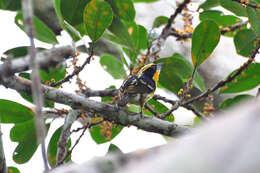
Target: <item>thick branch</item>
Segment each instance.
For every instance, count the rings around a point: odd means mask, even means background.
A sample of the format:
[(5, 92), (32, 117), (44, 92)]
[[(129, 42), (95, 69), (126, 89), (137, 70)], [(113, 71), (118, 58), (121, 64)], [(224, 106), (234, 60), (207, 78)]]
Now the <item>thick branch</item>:
[[(83, 109), (87, 111), (93, 111), (106, 120), (113, 121), (118, 124), (125, 125), (123, 126), (133, 125), (145, 131), (158, 133), (169, 136), (177, 136), (189, 131), (190, 128), (165, 121), (154, 117), (148, 116), (144, 116), (144, 119), (139, 120), (140, 116), (138, 113), (132, 112), (124, 109), (116, 110), (115, 106), (91, 100), (82, 96), (60, 90), (42, 84), (42, 90), (44, 95), (46, 99), (52, 100), (56, 102), (64, 104), (69, 105), (76, 109)], [(28, 94), (31, 94), (30, 86), (32, 81), (19, 77), (13, 76), (13, 77), (1, 83), (5, 86), (16, 90), (19, 92), (24, 92)]]
[(53, 171), (53, 173), (64, 173), (68, 172), (73, 173), (85, 173), (89, 172), (94, 173), (134, 173), (138, 172), (145, 173), (191, 173), (220, 173), (231, 173), (259, 172), (260, 153), (259, 149), (260, 135), (259, 115), (260, 111), (259, 102), (252, 102), (243, 106), (239, 106), (235, 110), (227, 112), (218, 116), (219, 118), (205, 124), (192, 133), (176, 141), (170, 142), (166, 145), (162, 147), (153, 148), (142, 151), (124, 154), (110, 155), (103, 157), (98, 157), (79, 165), (68, 165)]
[[(75, 50), (70, 46), (64, 46), (66, 47), (55, 48), (48, 50), (42, 51), (36, 54), (36, 60), (38, 64), (39, 64), (41, 68), (47, 68), (55, 66), (59, 63), (73, 56), (75, 56)], [(7, 60), (4, 64), (0, 64), (0, 80), (2, 75), (7, 77), (10, 76), (15, 73), (24, 71), (29, 70), (30, 59), (30, 55), (28, 55), (23, 57), (22, 57), (11, 60)]]

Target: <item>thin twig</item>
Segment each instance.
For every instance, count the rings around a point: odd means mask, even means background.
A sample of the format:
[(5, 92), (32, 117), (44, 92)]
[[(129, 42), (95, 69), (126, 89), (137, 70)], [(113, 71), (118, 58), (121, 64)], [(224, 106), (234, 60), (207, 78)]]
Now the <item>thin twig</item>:
[(94, 45), (91, 45), (90, 49), (90, 53), (89, 55), (81, 66), (79, 67), (70, 74), (63, 79), (57, 82), (49, 84), (51, 85), (49, 86), (55, 87), (60, 85), (64, 83), (69, 81), (71, 79), (76, 75), (77, 75), (83, 70), (86, 65), (90, 63), (90, 61), (94, 54)]
[(161, 38), (162, 36), (165, 40), (167, 38), (169, 30), (170, 30), (171, 26), (178, 14), (180, 14), (182, 11), (191, 0), (185, 0), (180, 4), (179, 5), (175, 11), (174, 14), (172, 14), (168, 20), (168, 21), (161, 34)]
[(82, 132), (78, 139), (77, 139), (75, 143), (69, 151), (68, 151), (60, 162), (62, 163), (70, 156), (72, 152), (79, 142), (82, 137), (85, 133), (86, 131), (89, 127), (89, 125), (88, 125), (84, 127)]
[(189, 104), (188, 104), (184, 106), (186, 107), (185, 108), (191, 111), (198, 117), (200, 118), (198, 119), (204, 120), (208, 120), (205, 116), (198, 111), (193, 105)]
[(7, 167), (6, 165), (6, 161), (4, 151), (2, 138), (1, 123), (0, 124), (0, 172), (3, 173), (8, 173)]
[(260, 4), (257, 4), (249, 2), (249, 0), (231, 0), (237, 2), (244, 5), (249, 6), (253, 8), (260, 9)]
[(23, 0), (22, 3), (22, 8), (25, 25), (26, 33), (28, 34), (30, 42), (29, 52), (30, 56), (30, 66), (32, 70), (31, 75), (32, 85), (31, 85), (34, 104), (35, 104), (35, 123), (38, 143), (40, 143), (41, 144), (42, 156), (44, 164), (45, 170), (47, 173), (49, 169), (46, 154), (45, 142), (46, 130), (45, 124), (42, 115), (43, 98), (41, 88), (41, 81), (39, 75), (39, 65), (37, 61), (36, 60), (36, 50), (34, 41), (33, 12), (33, 1), (31, 0)]
[[(89, 128), (90, 128), (94, 126), (100, 125), (104, 120), (100, 120), (100, 121), (93, 123), (89, 124), (88, 127)], [(80, 127), (71, 131), (71, 134), (79, 131), (85, 129), (85, 126), (81, 126), (83, 127)]]
[(256, 49), (253, 51), (251, 55), (248, 59), (248, 61), (243, 64), (236, 72), (229, 76), (224, 80), (222, 80), (219, 82), (213, 87), (208, 89), (206, 92), (202, 93), (199, 95), (181, 103), (181, 105), (186, 105), (198, 100), (202, 98), (207, 97), (207, 96), (215, 91), (221, 87), (225, 85), (233, 80), (239, 75), (241, 74), (243, 70), (244, 70), (253, 62), (256, 55), (257, 54), (260, 47), (260, 39), (257, 44), (258, 45)]
[(71, 110), (66, 117), (65, 120), (60, 137), (59, 139), (57, 152), (56, 161), (56, 166), (58, 166), (62, 164), (64, 160), (64, 158), (66, 154), (66, 147), (71, 133), (70, 132), (71, 127), (74, 122), (77, 118), (81, 112), (80, 110)]
[[(172, 36), (176, 37), (178, 41), (182, 40), (186, 40), (187, 39), (192, 38), (192, 34), (191, 32), (189, 33), (182, 33), (178, 32), (175, 28), (171, 28), (168, 33), (168, 36)], [(240, 22), (233, 25), (228, 26), (223, 28), (220, 28), (220, 31), (222, 35), (227, 34), (225, 33), (236, 31), (234, 30), (239, 29), (243, 26), (246, 26), (248, 23), (248, 21), (243, 21), (245, 22)]]

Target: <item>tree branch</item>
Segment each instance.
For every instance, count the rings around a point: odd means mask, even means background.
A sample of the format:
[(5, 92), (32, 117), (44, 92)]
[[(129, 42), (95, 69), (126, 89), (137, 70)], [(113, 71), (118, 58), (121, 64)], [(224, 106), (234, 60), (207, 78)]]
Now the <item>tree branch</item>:
[(67, 115), (65, 119), (65, 120), (60, 137), (59, 139), (57, 153), (56, 162), (56, 166), (63, 164), (64, 159), (66, 155), (66, 149), (69, 138), (71, 133), (70, 130), (72, 125), (80, 114), (81, 113), (80, 110), (71, 110)]
[(104, 157), (98, 157), (79, 165), (73, 164), (58, 168), (59, 169), (53, 171), (53, 173), (64, 173), (68, 172), (73, 173), (85, 173), (89, 172), (98, 173), (134, 173), (138, 172), (157, 173), (170, 173), (174, 172), (179, 173), (210, 173), (215, 173), (222, 172), (227, 173), (234, 172), (238, 173), (251, 172), (257, 172), (260, 168), (259, 164), (260, 160), (259, 144), (260, 140), (259, 136), (260, 132), (259, 117), (260, 110), (259, 107), (259, 101), (255, 102), (251, 102), (243, 106), (219, 115), (218, 118), (209, 123), (205, 124), (192, 133), (176, 141), (169, 142), (168, 144), (154, 148), (147, 149), (143, 151), (138, 151), (125, 154), (108, 155)]
[(82, 66), (79, 67), (70, 74), (63, 79), (57, 82), (49, 84), (51, 85), (49, 86), (55, 87), (60, 85), (66, 82), (67, 82), (74, 77), (74, 76), (79, 74), (84, 68), (87, 64), (89, 64), (91, 59), (94, 54), (93, 47), (95, 45), (91, 45), (91, 48), (89, 56), (87, 57), (85, 61), (82, 65)]
[[(64, 46), (64, 47), (49, 49), (51, 50), (45, 50), (40, 52), (36, 54), (36, 61), (39, 65), (40, 67), (45, 69), (46, 68), (53, 67), (55, 66), (66, 59), (71, 58), (69, 57), (75, 56), (75, 50), (70, 46)], [(14, 74), (15, 73), (24, 71), (29, 70), (30, 58), (30, 55), (29, 55), (11, 60), (7, 59), (4, 64), (0, 64), (0, 79), (4, 77), (8, 77)]]
[(0, 172), (3, 173), (8, 173), (7, 169), (5, 156), (4, 151), (2, 138), (1, 123), (0, 124)]
[(209, 88), (206, 92), (202, 93), (199, 95), (181, 103), (182, 107), (184, 104), (184, 106), (189, 104), (202, 98), (207, 97), (207, 96), (215, 91), (221, 87), (225, 85), (233, 80), (239, 75), (243, 72), (242, 71), (248, 68), (249, 64), (250, 64), (254, 61), (256, 54), (257, 54), (260, 47), (260, 40), (258, 40), (257, 47), (252, 53), (250, 57), (248, 59), (236, 72), (229, 76), (224, 80), (222, 80), (216, 84), (211, 88)]
[[(60, 90), (44, 85), (41, 86), (44, 95), (46, 99), (54, 101), (60, 103), (68, 105), (75, 109), (83, 109), (87, 111), (95, 112), (106, 120), (110, 121), (110, 122), (114, 121), (115, 123), (120, 124), (124, 126), (133, 125), (141, 129), (149, 132), (153, 132), (161, 134), (168, 136), (177, 136), (190, 131), (191, 128), (179, 125), (153, 117), (145, 115), (143, 119), (140, 120), (140, 116), (139, 113), (132, 112), (124, 109), (117, 110), (115, 106), (91, 100), (82, 96)], [(31, 85), (31, 81), (17, 76), (14, 76), (9, 79), (1, 82), (2, 84), (19, 92), (23, 92), (29, 95), (31, 94), (31, 90), (29, 86)]]
[(258, 4), (252, 3), (247, 0), (231, 0), (237, 2), (244, 5), (249, 6), (253, 8), (260, 9), (260, 4)]
[(42, 114), (43, 98), (41, 90), (41, 80), (39, 76), (39, 65), (37, 61), (36, 60), (36, 50), (34, 40), (34, 36), (33, 15), (33, 1), (31, 0), (23, 0), (22, 2), (22, 6), (23, 16), (25, 23), (25, 29), (27, 34), (28, 34), (30, 42), (30, 46), (28, 51), (30, 56), (30, 61), (29, 65), (32, 71), (30, 77), (31, 75), (31, 78), (32, 82), (30, 86), (32, 91), (33, 101), (35, 105), (35, 123), (37, 138), (37, 142), (42, 145), (41, 146), (42, 156), (44, 164), (45, 171), (48, 172), (49, 169), (48, 164), (46, 153), (45, 143), (46, 129), (44, 121)]

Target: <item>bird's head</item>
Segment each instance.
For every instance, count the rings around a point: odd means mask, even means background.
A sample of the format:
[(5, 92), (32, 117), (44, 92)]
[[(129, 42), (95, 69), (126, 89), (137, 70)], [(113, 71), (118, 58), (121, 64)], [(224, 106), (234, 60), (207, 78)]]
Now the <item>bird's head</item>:
[(153, 80), (157, 83), (159, 79), (159, 76), (161, 68), (163, 65), (163, 63), (153, 64), (155, 63), (152, 63), (148, 64), (141, 68), (139, 72), (138, 73), (139, 78), (140, 76), (145, 75), (149, 77), (153, 78)]

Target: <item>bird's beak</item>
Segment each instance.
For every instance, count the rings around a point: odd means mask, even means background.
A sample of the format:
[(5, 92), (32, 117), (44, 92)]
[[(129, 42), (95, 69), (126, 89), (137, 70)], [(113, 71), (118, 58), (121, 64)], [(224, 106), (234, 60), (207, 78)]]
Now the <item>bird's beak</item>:
[(165, 63), (158, 63), (156, 66), (156, 70), (159, 71), (160, 71), (162, 67), (164, 64)]

